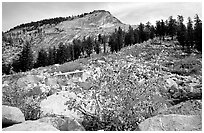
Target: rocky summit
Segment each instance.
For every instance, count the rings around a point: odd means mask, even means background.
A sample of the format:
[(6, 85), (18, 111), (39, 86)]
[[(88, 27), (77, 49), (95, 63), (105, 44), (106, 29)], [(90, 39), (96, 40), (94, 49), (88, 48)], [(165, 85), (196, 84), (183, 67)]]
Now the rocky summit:
[[(95, 10), (95, 11), (78, 16), (76, 16), (70, 19), (65, 19), (62, 21), (57, 22), (53, 24), (51, 24), (51, 19), (49, 23), (41, 24), (41, 22), (36, 22), (35, 24), (26, 26), (24, 27), (17, 27), (8, 31), (4, 35), (5, 38), (12, 38), (12, 44), (9, 42), (3, 41), (2, 44), (3, 50), (2, 48), (3, 61), (8, 62), (12, 62), (12, 61), (18, 54), (21, 51), (24, 44), (22, 42), (26, 40), (31, 42), (32, 46), (32, 52), (33, 50), (36, 57), (37, 55), (37, 51), (42, 48), (48, 49), (48, 47), (58, 46), (60, 42), (61, 43), (66, 44), (68, 45), (73, 42), (74, 39), (78, 39), (82, 40), (84, 37), (88, 37), (89, 36), (95, 38), (100, 34), (105, 35), (109, 35), (115, 31), (118, 27), (120, 27), (124, 30), (128, 30), (129, 25), (123, 23), (115, 17), (108, 11), (102, 10)], [(132, 27), (136, 28), (136, 26)]]
[[(26, 122), (20, 119), (12, 126), (2, 130), (70, 130), (74, 131), (93, 130), (143, 130), (147, 131), (152, 130), (167, 131), (202, 130), (201, 122), (202, 114), (202, 58), (201, 54), (193, 53), (187, 55), (177, 43), (177, 41), (160, 41), (156, 38), (142, 43), (122, 48), (119, 52), (110, 54), (104, 54), (94, 55), (88, 58), (79, 59), (68, 63), (51, 65), (51, 66), (37, 68), (29, 71), (8, 75), (2, 76), (2, 99), (3, 105), (17, 107), (23, 112)], [(75, 23), (83, 29), (87, 23), (80, 23), (84, 18), (89, 22), (93, 22), (87, 19), (92, 16), (102, 15), (102, 12), (97, 12), (90, 15), (68, 22), (63, 22), (56, 26), (63, 31), (52, 36), (59, 36), (69, 30), (69, 27), (62, 27), (67, 23)], [(98, 21), (89, 27), (101, 29), (98, 27), (94, 27), (95, 24), (103, 26), (101, 30), (108, 25), (109, 20), (105, 23)], [(50, 32), (54, 32), (54, 28), (45, 29), (47, 35)], [(104, 12), (107, 16), (111, 15), (107, 12)], [(19, 121), (23, 123), (16, 124)]]

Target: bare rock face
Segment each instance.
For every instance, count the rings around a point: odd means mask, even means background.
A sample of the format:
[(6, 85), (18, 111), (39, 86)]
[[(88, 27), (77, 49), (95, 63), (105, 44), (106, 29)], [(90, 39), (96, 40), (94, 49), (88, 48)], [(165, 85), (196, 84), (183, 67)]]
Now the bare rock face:
[(202, 104), (201, 100), (187, 100), (189, 101), (182, 102), (178, 104), (166, 109), (166, 110), (161, 111), (160, 113), (164, 115), (173, 114), (188, 115), (201, 115), (202, 117)]
[(59, 83), (57, 83), (57, 78), (48, 78), (45, 80), (45, 84), (48, 86), (55, 86)]
[(74, 119), (69, 118), (65, 118), (65, 119), (67, 123), (67, 131), (85, 131), (84, 127), (78, 122)]
[(77, 110), (73, 109), (69, 109), (68, 106), (70, 104), (68, 104), (71, 100), (69, 99), (75, 99), (77, 98), (76, 94), (75, 94), (71, 92), (71, 93), (67, 91), (62, 91), (58, 93), (56, 93), (48, 97), (42, 101), (40, 105), (42, 113), (41, 115), (42, 117), (48, 115), (62, 115), (62, 116), (74, 118), (78, 120), (79, 121), (83, 121), (83, 114)]
[(141, 131), (201, 131), (202, 129), (202, 123), (201, 116), (191, 115), (183, 115), (172, 114), (168, 115), (160, 115), (150, 118), (149, 118), (145, 120), (139, 124), (139, 127)]
[(85, 131), (84, 127), (78, 123), (75, 119), (68, 118), (54, 117), (44, 117), (42, 118), (37, 121), (47, 123), (53, 126), (59, 130), (62, 131)]
[(33, 87), (36, 83), (37, 84), (42, 80), (40, 78), (35, 75), (27, 75), (27, 76), (20, 78), (19, 78), (17, 82), (17, 86), (20, 88), (24, 88), (29, 84), (31, 84)]
[(56, 128), (49, 124), (43, 122), (33, 121), (26, 121), (26, 122), (18, 124), (16, 124), (12, 126), (5, 128), (3, 128), (3, 131), (60, 131), (56, 129)]
[(2, 126), (4, 127), (9, 126), (15, 124), (21, 123), (25, 121), (25, 119), (24, 115), (19, 108), (15, 107), (8, 106), (4, 105), (2, 105)]

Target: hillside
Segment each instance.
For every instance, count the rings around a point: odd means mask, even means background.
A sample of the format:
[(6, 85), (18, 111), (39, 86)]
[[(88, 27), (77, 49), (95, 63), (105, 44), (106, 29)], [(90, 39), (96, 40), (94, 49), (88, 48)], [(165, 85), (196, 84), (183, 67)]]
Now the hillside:
[[(65, 44), (67, 44), (72, 43), (73, 39), (83, 39), (83, 37), (91, 36), (92, 37), (96, 38), (99, 34), (106, 35), (110, 35), (114, 30), (120, 26), (123, 30), (127, 30), (129, 26), (129, 25), (124, 24), (119, 20), (113, 16), (110, 12), (102, 10), (97, 10), (90, 13), (88, 13), (81, 15), (77, 15), (80, 17), (75, 17), (71, 19), (65, 18), (57, 19), (55, 23), (50, 20), (50, 24), (46, 21), (39, 22), (28, 24), (26, 24), (22, 26), (18, 26), (15, 28), (7, 32), (2, 36), (6, 39), (3, 39), (2, 45), (3, 63), (4, 61), (8, 62), (11, 62), (22, 49), (22, 47), (25, 41), (28, 40), (31, 42), (33, 51), (34, 51), (35, 57), (37, 52), (37, 51), (42, 48), (47, 48), (53, 46), (57, 46), (61, 42)], [(31, 27), (26, 27), (26, 26), (30, 26)], [(41, 23), (44, 22), (44, 24)]]
[[(8, 105), (20, 108), (24, 115), (27, 122), (32, 119), (36, 123), (43, 121), (52, 125), (59, 130), (115, 130), (158, 130), (162, 131), (171, 130), (171, 131), (178, 130), (202, 130), (202, 62), (202, 55), (193, 53), (188, 55), (182, 51), (180, 46), (176, 45), (178, 41), (164, 41), (160, 44), (158, 39), (148, 41), (123, 48), (117, 53), (106, 55), (96, 55), (98, 56), (78, 60), (60, 65), (56, 65), (34, 69), (30, 71), (11, 75), (3, 76), (2, 81), (2, 97), (3, 105)], [(14, 126), (17, 125), (16, 128), (22, 124), (16, 124), (5, 130), (14, 130)], [(69, 118), (74, 118), (70, 124), (66, 124)], [(75, 120), (78, 122), (77, 127)]]

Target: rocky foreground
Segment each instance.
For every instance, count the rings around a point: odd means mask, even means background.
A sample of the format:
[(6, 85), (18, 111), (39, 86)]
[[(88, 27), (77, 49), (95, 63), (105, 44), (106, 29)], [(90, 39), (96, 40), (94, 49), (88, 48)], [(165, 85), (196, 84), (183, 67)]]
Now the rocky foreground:
[(202, 130), (202, 64), (202, 55), (197, 53), (187, 54), (182, 51), (180, 47), (176, 45), (176, 42), (162, 42), (161, 44), (154, 40), (124, 48), (120, 52), (107, 55), (100, 55), (85, 59), (80, 59), (74, 62), (69, 62), (61, 65), (57, 65), (35, 69), (27, 72), (3, 76), (2, 79), (3, 83), (2, 88), (3, 97), (2, 116), (3, 131), (11, 130), (15, 131), (20, 130), (38, 130), (46, 131), (50, 130), (71, 131), (98, 130), (128, 130), (157, 131), (191, 131)]

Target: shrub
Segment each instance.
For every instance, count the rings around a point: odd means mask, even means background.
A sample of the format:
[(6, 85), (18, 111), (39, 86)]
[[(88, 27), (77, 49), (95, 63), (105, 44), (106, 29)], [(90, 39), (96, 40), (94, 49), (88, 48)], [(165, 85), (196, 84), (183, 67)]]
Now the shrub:
[[(17, 107), (21, 109), (21, 110), (24, 114), (26, 120), (35, 120), (40, 118), (40, 105), (39, 107), (40, 101), (41, 99), (45, 98), (43, 93), (40, 93), (42, 94), (37, 96), (37, 97), (33, 95), (32, 97), (31, 94), (28, 98), (27, 93), (28, 92), (26, 92), (20, 88), (19, 88), (14, 84), (7, 87), (3, 87), (2, 90), (2, 102), (5, 106), (6, 105)], [(35, 92), (32, 93), (35, 94)]]
[[(82, 123), (86, 130), (102, 130), (113, 131), (111, 130), (118, 131), (116, 130), (123, 131), (128, 131), (139, 130), (138, 125), (143, 120), (156, 115), (158, 111), (162, 106), (164, 104), (169, 103), (166, 101), (167, 97), (158, 95), (158, 91), (160, 93), (161, 90), (164, 90), (163, 85), (162, 79), (156, 79), (148, 80), (143, 84), (138, 84), (133, 77), (130, 76), (131, 70), (124, 68), (120, 68), (120, 74), (116, 75), (114, 74), (113, 70), (103, 70), (102, 75), (97, 81), (93, 81), (95, 86), (93, 88), (98, 92), (100, 96), (100, 101), (98, 98), (98, 104), (100, 104), (101, 108), (98, 108), (98, 111), (96, 111), (96, 116), (85, 116), (83, 123)], [(108, 83), (100, 89), (100, 86), (104, 82)]]
[(171, 72), (174, 73), (181, 75), (185, 75), (187, 76), (193, 74), (199, 74), (202, 67), (202, 65), (200, 61), (196, 58), (191, 56), (188, 56), (184, 58), (184, 59), (176, 61), (174, 64), (172, 69)]

